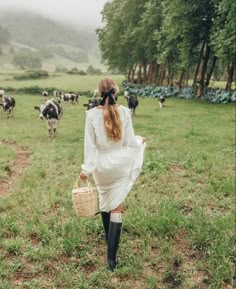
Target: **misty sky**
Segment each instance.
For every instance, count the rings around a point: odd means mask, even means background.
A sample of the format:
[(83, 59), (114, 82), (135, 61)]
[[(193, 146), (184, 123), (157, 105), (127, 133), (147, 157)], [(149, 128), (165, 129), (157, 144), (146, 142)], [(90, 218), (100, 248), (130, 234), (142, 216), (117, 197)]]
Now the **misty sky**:
[(101, 24), (101, 15), (100, 13), (104, 5), (108, 0), (38, 0), (0, 0), (0, 10), (6, 10), (10, 11), (15, 10), (28, 10), (47, 16), (51, 18), (67, 22), (77, 26), (79, 28), (80, 25), (87, 26), (91, 26), (95, 27)]

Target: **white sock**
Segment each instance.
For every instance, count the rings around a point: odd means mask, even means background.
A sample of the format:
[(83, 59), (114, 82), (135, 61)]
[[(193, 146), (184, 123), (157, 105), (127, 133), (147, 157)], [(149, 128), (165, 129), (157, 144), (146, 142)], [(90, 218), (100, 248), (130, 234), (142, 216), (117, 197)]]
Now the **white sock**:
[(110, 221), (113, 222), (118, 223), (122, 223), (122, 213), (111, 213)]

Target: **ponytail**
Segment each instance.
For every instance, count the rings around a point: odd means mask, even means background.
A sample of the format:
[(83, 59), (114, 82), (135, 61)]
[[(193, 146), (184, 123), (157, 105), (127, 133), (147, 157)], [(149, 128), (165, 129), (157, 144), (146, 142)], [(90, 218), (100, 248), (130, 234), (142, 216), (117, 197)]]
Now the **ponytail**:
[(117, 107), (118, 106), (112, 105), (111, 104), (110, 106), (109, 101), (107, 97), (106, 102), (104, 108), (104, 124), (108, 139), (110, 139), (116, 142), (120, 141), (122, 137), (122, 129), (120, 117)]
[(120, 117), (116, 104), (115, 100), (113, 96), (117, 94), (119, 90), (116, 84), (112, 79), (106, 78), (99, 81), (98, 90), (99, 93), (102, 98), (101, 105), (104, 106), (104, 110), (103, 114), (104, 118), (104, 124), (107, 136), (107, 138), (112, 140), (116, 142), (120, 141), (122, 137), (122, 126)]

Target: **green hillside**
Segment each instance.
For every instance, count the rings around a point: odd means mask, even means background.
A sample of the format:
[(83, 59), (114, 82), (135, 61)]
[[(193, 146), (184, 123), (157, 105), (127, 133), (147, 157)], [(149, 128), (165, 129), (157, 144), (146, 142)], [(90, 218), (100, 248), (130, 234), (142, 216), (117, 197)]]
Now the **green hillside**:
[[(7, 69), (13, 68), (12, 63), (12, 59), (17, 52), (23, 48), (27, 48), (34, 51), (38, 52), (42, 60), (42, 64), (43, 68), (48, 70), (53, 71), (58, 67), (64, 67), (69, 68), (76, 67), (80, 69), (86, 69), (90, 64), (105, 71), (105, 67), (101, 65), (99, 51), (95, 31), (86, 29), (76, 30), (64, 24), (55, 22), (39, 15), (20, 12), (9, 12), (1, 13), (0, 11), (0, 26), (2, 30), (0, 28), (0, 68)], [(1, 42), (1, 33), (4, 37)]]

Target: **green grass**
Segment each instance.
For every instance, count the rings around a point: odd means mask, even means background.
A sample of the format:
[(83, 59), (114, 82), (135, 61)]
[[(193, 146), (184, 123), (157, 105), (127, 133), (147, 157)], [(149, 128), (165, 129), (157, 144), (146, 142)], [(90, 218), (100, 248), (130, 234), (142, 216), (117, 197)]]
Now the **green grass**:
[[(211, 80), (209, 84), (209, 87), (216, 88), (225, 89), (226, 85), (226, 81), (222, 81), (222, 80), (217, 81)], [(232, 89), (234, 90), (236, 89), (236, 85), (234, 81), (232, 83)], [(189, 83), (189, 85), (192, 85), (192, 80), (190, 80)]]
[[(12, 78), (16, 74), (23, 72), (19, 70), (6, 70), (6, 69), (0, 72), (0, 87), (12, 87), (17, 89), (25, 87), (36, 86), (42, 87), (42, 89), (46, 87), (55, 87), (62, 90), (69, 91), (81, 91), (88, 90), (93, 91), (97, 88), (97, 84), (100, 79), (104, 77), (109, 77), (115, 79), (120, 86), (125, 77), (121, 75), (101, 75), (103, 76), (95, 75), (94, 76), (88, 75), (83, 76), (77, 75), (73, 75), (61, 73), (51, 73), (49, 79), (27, 80), (16, 80)], [(51, 60), (49, 59), (45, 65), (45, 69), (51, 70), (50, 67), (56, 62), (63, 66), (63, 57), (55, 57)], [(218, 88), (225, 89), (226, 81), (212, 81), (209, 86), (214, 88)], [(86, 70), (88, 64), (81, 64), (79, 69)], [(74, 67), (73, 63), (72, 61), (70, 67)], [(235, 89), (234, 83), (231, 89)], [(188, 84), (191, 85), (191, 80)], [(70, 60), (65, 60), (68, 62)]]
[[(234, 193), (235, 189), (234, 176), (235, 169), (234, 164), (234, 133), (235, 109), (233, 105), (216, 105), (190, 100), (168, 99), (166, 107), (160, 110), (156, 99), (140, 99), (140, 103), (133, 121), (136, 133), (148, 138), (142, 174), (130, 193), (124, 205), (124, 222), (119, 252), (120, 266), (113, 274), (108, 271), (105, 262), (106, 248), (102, 234), (102, 223), (99, 216), (91, 219), (80, 219), (76, 217), (71, 205), (71, 190), (75, 179), (80, 172), (80, 167), (83, 160), (83, 142), (85, 113), (82, 104), (88, 100), (83, 96), (79, 105), (64, 105), (64, 115), (59, 124), (59, 136), (52, 140), (48, 139), (46, 124), (38, 118), (37, 112), (32, 108), (42, 100), (35, 96), (16, 95), (16, 106), (14, 118), (9, 119), (0, 111), (0, 138), (11, 141), (28, 148), (31, 152), (30, 165), (16, 185), (8, 198), (0, 201), (0, 289), (21, 288), (116, 289), (203, 288), (232, 288), (233, 273), (234, 215)], [(11, 149), (1, 145), (1, 161), (9, 165), (15, 156)], [(88, 85), (73, 78), (72, 90)], [(69, 87), (69, 78), (63, 77), (62, 86)], [(94, 89), (97, 77), (89, 82)], [(5, 149), (10, 153), (2, 154)], [(125, 104), (124, 100), (120, 98), (120, 102)], [(42, 85), (47, 86), (44, 79)]]
[(1, 178), (5, 177), (7, 173), (8, 172), (9, 172), (11, 166), (14, 159), (16, 155), (15, 151), (13, 150), (7, 145), (3, 143), (0, 143), (0, 153), (1, 157), (0, 162), (0, 180), (1, 182)]
[(28, 80), (24, 80), (18, 81), (13, 79), (13, 74), (0, 74), (0, 87), (13, 87), (18, 89), (23, 87), (38, 86), (43, 88), (48, 87), (55, 87), (62, 90), (67, 91), (83, 91), (87, 90), (94, 91), (97, 87), (99, 80), (105, 77), (113, 78), (120, 85), (124, 78), (123, 76), (119, 75), (113, 76), (107, 75), (102, 75), (98, 76), (98, 75), (91, 76), (87, 75), (83, 76), (77, 75), (72, 75), (60, 73), (52, 74), (48, 79)]

